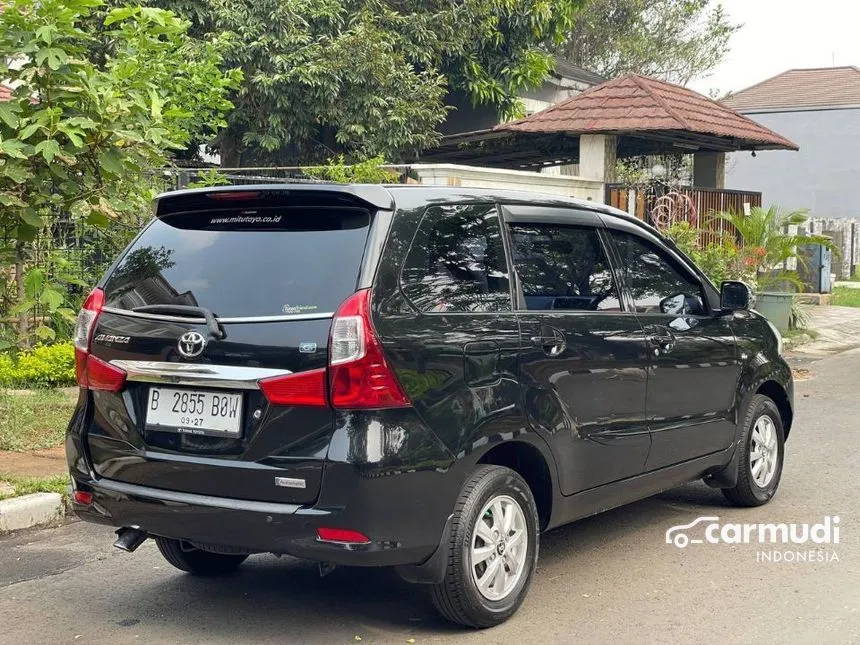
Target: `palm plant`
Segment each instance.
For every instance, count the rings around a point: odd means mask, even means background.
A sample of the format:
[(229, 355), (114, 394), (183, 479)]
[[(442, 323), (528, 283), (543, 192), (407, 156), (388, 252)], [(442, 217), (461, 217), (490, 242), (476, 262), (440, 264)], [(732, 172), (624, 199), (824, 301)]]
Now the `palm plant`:
[(749, 216), (741, 213), (723, 211), (715, 213), (714, 217), (730, 223), (737, 231), (742, 241), (743, 247), (742, 251), (745, 262), (749, 268), (755, 271), (756, 281), (759, 287), (778, 284), (791, 284), (798, 287), (802, 286), (797, 274), (784, 268), (787, 260), (795, 258), (800, 262), (804, 260), (798, 256), (798, 247), (807, 244), (821, 244), (833, 251), (838, 251), (830, 239), (821, 235), (793, 234), (788, 232), (788, 227), (803, 225), (808, 221), (808, 210), (797, 210), (782, 212), (775, 204), (766, 209), (759, 207), (751, 207)]

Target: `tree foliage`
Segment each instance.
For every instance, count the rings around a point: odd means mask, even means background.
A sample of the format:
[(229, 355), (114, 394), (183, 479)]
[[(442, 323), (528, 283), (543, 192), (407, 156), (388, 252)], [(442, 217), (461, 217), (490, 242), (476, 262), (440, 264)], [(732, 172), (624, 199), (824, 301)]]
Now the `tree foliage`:
[(194, 21), (196, 34), (217, 34), (228, 40), (225, 65), (242, 69), (245, 80), (233, 99), (237, 108), (229, 115), (229, 128), (219, 142), (224, 165), (264, 163), (317, 163), (343, 152), (349, 161), (382, 155), (389, 159), (404, 157), (438, 141), (437, 127), (446, 117), (445, 96), (451, 90), (466, 90), (476, 103), (497, 105), (502, 113), (510, 115), (518, 111), (517, 93), (542, 82), (553, 63), (548, 49), (557, 45), (573, 24), (573, 19), (583, 0), (399, 0), (156, 0), (157, 5), (175, 10)]
[(591, 0), (579, 15), (560, 52), (573, 63), (611, 78), (628, 73), (635, 73), (658, 78), (684, 85), (696, 78), (704, 76), (721, 62), (728, 50), (730, 37), (741, 27), (729, 21), (720, 3), (715, 5), (709, 0)]
[(349, 165), (345, 163), (345, 159), (342, 154), (335, 158), (329, 159), (326, 165), (303, 168), (304, 172), (309, 176), (325, 180), (341, 183), (396, 183), (398, 179), (398, 173), (392, 169), (384, 167), (384, 159), (380, 156), (370, 158), (358, 163)]
[[(166, 164), (168, 151), (184, 147), (193, 137), (216, 133), (230, 104), (226, 93), (239, 82), (238, 72), (223, 72), (218, 42), (190, 39), (186, 34), (189, 24), (168, 12), (154, 8), (127, 7), (104, 10), (99, 0), (8, 0), (0, 12), (0, 76), (13, 89), (11, 100), (0, 103), (0, 237), (7, 245), (0, 250), (7, 262), (15, 262), (16, 304), (9, 314), (20, 316), (20, 335), (26, 334), (25, 313), (39, 307), (44, 314), (71, 314), (59, 285), (71, 283), (66, 263), (44, 257), (44, 239), (50, 242), (80, 224), (104, 228), (120, 222), (130, 212), (138, 219), (146, 216), (151, 191), (143, 172)], [(55, 330), (42, 322), (35, 327), (38, 338), (51, 339)], [(39, 267), (30, 266), (34, 252), (39, 254)]]
[[(231, 106), (225, 95), (239, 75), (219, 71), (220, 57), (214, 44), (185, 38), (187, 24), (167, 12), (149, 8), (119, 8), (103, 14), (102, 30), (95, 36), (81, 28), (100, 3), (95, 0), (11, 0), (0, 13), (0, 76), (14, 89), (11, 100), (0, 104), (0, 202), (4, 207), (1, 218), (7, 236), (30, 240), (53, 214), (70, 211), (85, 215), (91, 224), (105, 225), (126, 206), (128, 184), (138, 184), (143, 170), (164, 165), (168, 151), (182, 146), (203, 130), (215, 131), (223, 122), (222, 113)], [(104, 55), (101, 65), (91, 59), (90, 51), (100, 39)]]

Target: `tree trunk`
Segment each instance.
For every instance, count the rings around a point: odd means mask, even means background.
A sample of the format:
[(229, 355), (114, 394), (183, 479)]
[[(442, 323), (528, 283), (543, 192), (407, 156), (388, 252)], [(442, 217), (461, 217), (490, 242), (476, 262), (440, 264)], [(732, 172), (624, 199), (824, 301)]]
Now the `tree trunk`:
[[(15, 279), (17, 298), (17, 304), (23, 302), (25, 296), (24, 275), (24, 242), (19, 240), (16, 245), (15, 272)], [(20, 347), (24, 348), (28, 347), (27, 326), (27, 315), (25, 311), (18, 314), (18, 343)]]
[(232, 131), (228, 129), (221, 134), (219, 144), (220, 164), (222, 168), (237, 168), (241, 167), (241, 152), (239, 146), (239, 142)]

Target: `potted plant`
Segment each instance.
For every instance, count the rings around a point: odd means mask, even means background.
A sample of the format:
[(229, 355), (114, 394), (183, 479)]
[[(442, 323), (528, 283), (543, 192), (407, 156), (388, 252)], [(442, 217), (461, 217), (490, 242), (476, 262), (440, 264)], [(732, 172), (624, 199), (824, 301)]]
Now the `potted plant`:
[(789, 227), (804, 225), (808, 219), (808, 212), (804, 210), (781, 212), (777, 206), (773, 205), (766, 209), (759, 207), (751, 207), (749, 215), (732, 212), (717, 212), (713, 216), (729, 223), (736, 229), (741, 241), (740, 253), (744, 264), (749, 269), (756, 293), (756, 309), (767, 318), (782, 332), (788, 331), (793, 295), (803, 287), (796, 271), (785, 269), (787, 261), (793, 258), (803, 261), (798, 255), (798, 247), (807, 244), (820, 244), (836, 250), (829, 237), (789, 233)]

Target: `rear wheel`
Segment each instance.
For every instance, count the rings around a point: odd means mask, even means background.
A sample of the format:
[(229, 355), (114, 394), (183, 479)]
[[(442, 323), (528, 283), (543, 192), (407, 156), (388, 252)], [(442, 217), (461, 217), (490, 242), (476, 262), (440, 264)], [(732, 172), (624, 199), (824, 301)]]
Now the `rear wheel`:
[(215, 553), (199, 549), (184, 541), (156, 536), (155, 540), (159, 550), (164, 558), (173, 566), (183, 571), (200, 576), (213, 576), (222, 575), (234, 572), (244, 561), (249, 556), (245, 555)]
[(735, 505), (751, 507), (765, 504), (773, 497), (778, 487), (783, 469), (784, 449), (784, 429), (779, 411), (775, 403), (768, 397), (757, 394), (753, 398), (743, 421), (742, 432), (738, 449), (741, 450), (737, 485), (732, 488), (723, 489), (724, 496)]
[(444, 581), (432, 587), (431, 594), (435, 606), (448, 620), (467, 626), (481, 628), (493, 626), (505, 621), (517, 610), (525, 597), (535, 569), (538, 553), (538, 518), (536, 505), (529, 487), (515, 471), (499, 466), (481, 466), (467, 482), (456, 504), (449, 542), (441, 547), (447, 549), (447, 569)]

